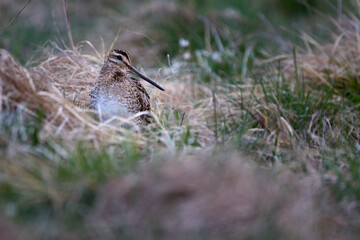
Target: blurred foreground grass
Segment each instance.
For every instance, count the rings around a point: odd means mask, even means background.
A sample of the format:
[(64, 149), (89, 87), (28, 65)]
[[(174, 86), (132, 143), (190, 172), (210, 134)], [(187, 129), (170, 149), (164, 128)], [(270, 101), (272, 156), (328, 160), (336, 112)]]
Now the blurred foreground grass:
[[(0, 117), (0, 202), (3, 218), (14, 220), (14, 234), (20, 239), (294, 239), (357, 239), (360, 228), (357, 218), (359, 214), (360, 186), (359, 146), (360, 130), (359, 97), (360, 93), (358, 41), (353, 30), (360, 26), (357, 13), (347, 11), (346, 6), (358, 6), (353, 2), (344, 4), (343, 16), (339, 14), (338, 2), (309, 1), (307, 8), (294, 1), (279, 0), (270, 5), (264, 1), (172, 1), (123, 2), (114, 6), (112, 1), (93, 2), (84, 8), (85, 1), (68, 2), (75, 40), (89, 39), (102, 55), (110, 45), (119, 26), (123, 27), (115, 46), (127, 47), (138, 65), (144, 66), (148, 74), (162, 83), (166, 89), (165, 95), (150, 91), (156, 123), (141, 132), (121, 128), (109, 127), (111, 134), (99, 123), (91, 129), (92, 122), (69, 129), (48, 119), (50, 115), (61, 116), (61, 110), (70, 109), (80, 115), (83, 104), (75, 98), (87, 89), (80, 82), (93, 80), (93, 73), (83, 74), (85, 70), (99, 70), (102, 59), (85, 46), (76, 52), (65, 49), (63, 23), (46, 14), (32, 21), (22, 22), (33, 14), (30, 6), (0, 39), (0, 47), (8, 50), (22, 62), (35, 67), (31, 72), (36, 84), (54, 82), (64, 97), (72, 98), (71, 107), (65, 103), (58, 109), (31, 109), (31, 103), (13, 103), (10, 96), (4, 95)], [(37, 9), (53, 9), (55, 18), (61, 18), (61, 5), (37, 2)], [(40, 49), (34, 59), (29, 58), (39, 46), (52, 39), (58, 39), (56, 43)], [(62, 83), (76, 77), (74, 92), (70, 92)], [(2, 23), (14, 11), (1, 15)], [(65, 62), (74, 58), (80, 63)], [(104, 50), (99, 37), (104, 37)], [(311, 6), (322, 11), (309, 10)]]

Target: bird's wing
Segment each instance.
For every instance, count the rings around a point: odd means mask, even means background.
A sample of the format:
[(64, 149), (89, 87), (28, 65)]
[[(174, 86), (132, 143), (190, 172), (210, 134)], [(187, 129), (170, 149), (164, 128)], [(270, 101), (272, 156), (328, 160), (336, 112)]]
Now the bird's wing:
[(90, 104), (93, 109), (96, 104), (98, 96), (99, 86), (99, 82), (96, 82), (94, 86), (93, 86), (89, 95), (90, 99)]
[(139, 96), (138, 99), (141, 107), (140, 111), (149, 111), (151, 110), (150, 103), (150, 97), (147, 92), (143, 86), (140, 82), (140, 81), (135, 78), (131, 77), (131, 78), (136, 85), (136, 87), (138, 91)]

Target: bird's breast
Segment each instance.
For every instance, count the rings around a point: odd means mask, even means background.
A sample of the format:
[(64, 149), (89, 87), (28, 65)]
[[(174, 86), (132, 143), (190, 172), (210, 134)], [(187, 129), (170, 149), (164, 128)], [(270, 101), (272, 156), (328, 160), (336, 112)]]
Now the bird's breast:
[(117, 96), (110, 95), (102, 92), (103, 91), (99, 91), (94, 97), (93, 101), (92, 106), (101, 117), (104, 120), (108, 119), (114, 116), (127, 117), (125, 118), (132, 116), (133, 114), (130, 110), (131, 108), (130, 103), (127, 98), (120, 98)]
[(98, 117), (102, 120), (106, 120), (114, 116), (118, 116), (126, 118), (132, 117), (135, 114), (146, 111), (150, 112), (150, 101), (145, 89), (135, 80), (129, 79), (122, 79), (125, 81), (98, 81), (94, 86), (90, 94), (91, 105), (93, 109), (97, 112)]

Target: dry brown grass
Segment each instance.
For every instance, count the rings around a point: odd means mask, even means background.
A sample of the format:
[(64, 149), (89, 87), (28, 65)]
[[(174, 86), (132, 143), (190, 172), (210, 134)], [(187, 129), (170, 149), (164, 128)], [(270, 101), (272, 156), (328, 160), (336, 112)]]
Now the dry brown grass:
[[(296, 59), (298, 71), (303, 79), (307, 80), (307, 84), (314, 86), (325, 85), (330, 88), (334, 87), (341, 87), (349, 85), (349, 80), (354, 79), (359, 79), (360, 73), (358, 66), (360, 61), (359, 55), (360, 49), (360, 40), (358, 34), (360, 23), (359, 19), (351, 12), (341, 16), (341, 19), (330, 19), (333, 29), (330, 40), (322, 40), (321, 42), (310, 35), (304, 32), (300, 36), (304, 44), (303, 48), (296, 46)], [(291, 79), (295, 79), (294, 70), (294, 55), (280, 55), (270, 59), (265, 62), (281, 60), (282, 66), (281, 72), (286, 74)], [(359, 2), (357, 2), (357, 7), (360, 7)]]

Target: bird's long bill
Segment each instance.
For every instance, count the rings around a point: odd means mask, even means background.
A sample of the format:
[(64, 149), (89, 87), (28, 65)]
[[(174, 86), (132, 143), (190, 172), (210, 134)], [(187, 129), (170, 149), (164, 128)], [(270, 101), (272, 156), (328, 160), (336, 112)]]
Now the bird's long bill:
[(145, 76), (139, 72), (134, 68), (130, 65), (128, 65), (129, 69), (135, 74), (144, 80), (148, 82), (154, 86), (158, 88), (163, 91), (166, 91), (163, 88), (150, 79)]

